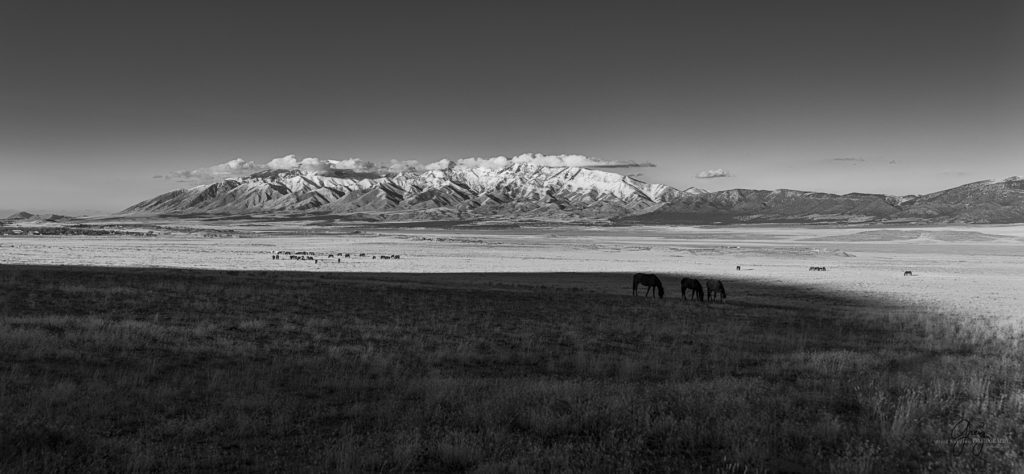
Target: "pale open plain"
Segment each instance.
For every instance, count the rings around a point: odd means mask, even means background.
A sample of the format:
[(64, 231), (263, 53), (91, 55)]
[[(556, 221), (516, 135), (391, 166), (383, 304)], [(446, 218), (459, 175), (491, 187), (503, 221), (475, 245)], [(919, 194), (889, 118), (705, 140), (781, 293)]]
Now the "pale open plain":
[[(400, 273), (655, 273), (662, 277), (670, 298), (679, 298), (678, 279), (684, 276), (723, 280), (726, 284), (752, 282), (814, 288), (840, 294), (883, 297), (1023, 328), (1024, 320), (1024, 226), (995, 226), (894, 228), (717, 227), (562, 227), (466, 229), (348, 227), (336, 232), (300, 233), (284, 228), (241, 234), (234, 237), (208, 237), (214, 233), (166, 233), (153, 236), (5, 236), (0, 239), (0, 264), (40, 264), (281, 271)], [(609, 293), (629, 294), (629, 280), (580, 282), (559, 278), (547, 283), (554, 285), (601, 287)], [(271, 259), (272, 253), (277, 252), (315, 252), (316, 260)], [(729, 302), (742, 302), (745, 295), (732, 291)], [(380, 255), (400, 255), (399, 259), (377, 260)], [(808, 271), (811, 266), (824, 266), (828, 271)]]
[[(293, 229), (240, 230), (125, 230), (124, 235), (87, 236), (7, 235), (0, 241), (0, 472), (203, 471), (434, 472), (1020, 472), (1024, 402), (1024, 317), (1024, 226), (942, 228), (656, 227), (431, 228), (364, 226), (309, 233)], [(729, 293), (725, 302), (699, 303), (680, 299), (680, 277), (722, 280)], [(631, 296), (631, 273), (657, 273), (666, 287), (665, 300)], [(290, 260), (298, 252), (315, 253), (315, 260)]]

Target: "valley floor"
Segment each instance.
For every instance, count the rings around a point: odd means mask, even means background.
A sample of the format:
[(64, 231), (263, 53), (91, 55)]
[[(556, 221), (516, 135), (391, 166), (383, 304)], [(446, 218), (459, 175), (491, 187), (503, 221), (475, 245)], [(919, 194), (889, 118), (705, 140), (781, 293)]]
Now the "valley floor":
[[(1018, 472), (1024, 468), (1024, 354), (1021, 228), (882, 230), (771, 228), (552, 228), (510, 232), (367, 229), (339, 235), (249, 235), (245, 238), (26, 236), (0, 238), (0, 471), (258, 471), (674, 472), (872, 472), (885, 471)], [(722, 279), (729, 293), (724, 303), (682, 302), (678, 284), (681, 276)], [(657, 272), (668, 287), (664, 300), (631, 296), (633, 272)], [(271, 259), (275, 251), (353, 254), (331, 260)]]
[[(923, 307), (955, 311), (970, 317), (988, 317), (1024, 329), (1024, 241), (1024, 226), (989, 226), (889, 229), (781, 227), (652, 227), (558, 227), (497, 230), (353, 227), (339, 233), (299, 234), (292, 229), (265, 228), (253, 233), (221, 234), (213, 231), (152, 236), (0, 236), (0, 264), (37, 264), (282, 271), (417, 273), (499, 272), (506, 273), (584, 272), (656, 273), (662, 277), (671, 297), (679, 297), (678, 278), (720, 279), (727, 284), (752, 281), (799, 286), (858, 296), (887, 297)], [(271, 254), (275, 252), (316, 252), (315, 260), (272, 259)], [(630, 292), (628, 279), (602, 290), (614, 295)], [(826, 272), (808, 271), (811, 266), (826, 267)], [(400, 255), (399, 259), (379, 260), (379, 256)], [(731, 293), (730, 297), (742, 301), (742, 293)], [(201, 235), (232, 235), (228, 237), (205, 237)]]

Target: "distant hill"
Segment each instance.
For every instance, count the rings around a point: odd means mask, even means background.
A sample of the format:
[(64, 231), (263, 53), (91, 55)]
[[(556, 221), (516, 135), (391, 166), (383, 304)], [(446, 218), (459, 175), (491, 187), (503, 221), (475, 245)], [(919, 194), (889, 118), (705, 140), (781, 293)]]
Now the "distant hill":
[(839, 224), (872, 223), (907, 224), (987, 224), (1024, 222), (1024, 179), (1017, 176), (997, 181), (981, 181), (925, 195), (898, 196), (856, 193), (841, 195), (793, 190), (761, 190), (741, 189), (713, 192), (692, 188), (681, 190), (605, 171), (568, 167), (551, 167), (517, 164), (498, 170), (458, 167), (439, 170), (383, 175), (336, 170), (327, 175), (298, 171), (273, 170), (166, 193), (122, 210), (121, 216), (155, 215), (178, 216), (215, 215), (281, 217), (325, 215), (375, 220), (465, 220), (486, 218), (585, 221), (601, 220), (621, 224), (668, 224), (683, 225), (752, 223)]
[(29, 219), (35, 216), (33, 214), (23, 211), (11, 215), (7, 217), (7, 220), (20, 220)]
[(66, 222), (75, 220), (75, 218), (65, 216), (56, 214), (34, 214), (23, 211), (11, 215), (2, 221), (12, 223), (45, 223)]
[(972, 224), (1024, 223), (1024, 179), (1017, 176), (997, 181), (981, 181), (925, 195), (892, 196), (888, 195), (855, 193), (842, 195), (789, 190), (764, 191), (739, 189), (683, 196), (676, 201), (649, 213), (621, 218), (619, 222), (625, 224), (807, 223)]

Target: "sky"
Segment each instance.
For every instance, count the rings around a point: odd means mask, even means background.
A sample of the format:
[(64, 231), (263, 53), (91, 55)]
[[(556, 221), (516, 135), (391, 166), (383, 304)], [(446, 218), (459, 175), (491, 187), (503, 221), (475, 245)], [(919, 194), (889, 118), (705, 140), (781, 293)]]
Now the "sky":
[(450, 163), (491, 165), (517, 159), (584, 164), (683, 189), (693, 186), (714, 191), (737, 188), (912, 194), (932, 192), (970, 182), (1024, 174), (1024, 3), (1016, 1), (861, 1), (493, 2), (470, 1), (278, 2), (139, 2), (6, 0), (0, 4), (0, 210), (94, 214), (118, 211), (161, 193), (277, 163), (415, 169)]

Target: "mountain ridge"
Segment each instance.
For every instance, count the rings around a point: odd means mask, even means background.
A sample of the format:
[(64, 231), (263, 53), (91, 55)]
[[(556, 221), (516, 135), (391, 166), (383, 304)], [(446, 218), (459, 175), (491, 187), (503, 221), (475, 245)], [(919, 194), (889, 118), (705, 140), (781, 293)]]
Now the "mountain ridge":
[(377, 213), (390, 218), (415, 218), (415, 214), (425, 211), (457, 218), (492, 216), (510, 213), (523, 217), (576, 218), (611, 218), (634, 214), (672, 201), (687, 192), (659, 184), (649, 184), (631, 177), (606, 172), (574, 167), (549, 167), (517, 163), (501, 169), (453, 167), (419, 173), (407, 172), (386, 176), (358, 176), (338, 177), (300, 171), (262, 172), (242, 178), (230, 178), (216, 183), (172, 191), (127, 208), (119, 214), (262, 214), (303, 212), (339, 214), (358, 213)]
[(771, 191), (738, 189), (713, 192), (697, 196), (688, 196), (649, 214), (622, 218), (621, 223), (644, 224), (659, 224), (812, 223), (858, 224), (863, 223), (916, 224), (999, 224), (1024, 222), (1024, 179), (1014, 176), (1000, 180), (983, 180), (927, 194), (898, 196), (882, 194), (856, 193), (838, 194), (780, 189)]
[(313, 215), (358, 216), (370, 220), (463, 220), (501, 218), (514, 220), (601, 221), (622, 224), (843, 223), (900, 223), (913, 224), (952, 223), (975, 224), (1024, 222), (1024, 179), (1015, 176), (999, 180), (983, 180), (928, 194), (903, 196), (863, 193), (836, 194), (788, 189), (765, 190), (735, 189), (711, 192), (693, 187), (682, 190), (610, 172), (574, 167), (550, 167), (519, 163), (499, 169), (458, 167), (384, 175), (340, 170), (318, 173), (290, 170), (265, 170), (246, 176), (168, 192), (134, 205), (117, 214), (121, 216), (146, 215)]

